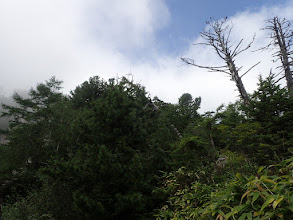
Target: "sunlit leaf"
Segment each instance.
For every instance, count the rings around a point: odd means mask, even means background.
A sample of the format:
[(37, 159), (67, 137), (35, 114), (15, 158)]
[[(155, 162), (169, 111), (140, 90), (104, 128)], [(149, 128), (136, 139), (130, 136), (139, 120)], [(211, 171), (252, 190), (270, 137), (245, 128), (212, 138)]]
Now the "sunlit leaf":
[(264, 168), (264, 166), (262, 166), (258, 169), (257, 173), (260, 173)]
[(271, 196), (269, 196), (263, 205), (260, 211), (263, 211), (268, 205), (274, 201), (274, 198)]
[(275, 209), (280, 202), (284, 199), (284, 197), (280, 197), (280, 198), (274, 201), (273, 204), (273, 208)]
[(249, 190), (243, 194), (241, 198), (240, 204), (242, 204), (242, 200), (252, 191), (250, 190)]
[(271, 183), (275, 185), (277, 184), (277, 183), (270, 179), (266, 179), (268, 178), (262, 180), (265, 182)]

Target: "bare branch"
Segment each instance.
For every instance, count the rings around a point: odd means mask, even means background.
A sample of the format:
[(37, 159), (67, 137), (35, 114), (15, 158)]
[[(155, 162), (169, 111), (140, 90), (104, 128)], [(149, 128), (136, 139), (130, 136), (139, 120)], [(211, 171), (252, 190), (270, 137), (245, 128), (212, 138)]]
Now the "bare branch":
[(187, 64), (201, 68), (211, 70), (209, 71), (216, 72), (222, 72), (226, 73), (230, 75), (230, 73), (226, 71), (221, 69), (221, 68), (225, 68), (226, 66), (215, 67), (211, 66), (204, 66), (198, 65), (194, 63), (194, 60), (187, 58), (181, 58), (181, 60), (185, 62)]
[(281, 80), (285, 78), (285, 76), (282, 76), (282, 77), (278, 79), (275, 83), (277, 83)]
[(261, 63), (259, 62), (255, 64), (251, 67), (243, 74), (239, 77), (241, 78), (245, 75), (252, 69), (259, 64)]
[(210, 45), (213, 46), (215, 50), (220, 58), (226, 61), (226, 56), (225, 58), (222, 54), (226, 55), (225, 54), (225, 53), (219, 49), (216, 45), (212, 44)]
[[(225, 61), (226, 66), (205, 66), (196, 64), (192, 59), (185, 58), (181, 58), (184, 63), (195, 66), (199, 68), (204, 68), (212, 72), (221, 72), (225, 73), (229, 75), (231, 80), (235, 82), (241, 97), (247, 105), (249, 103), (250, 99), (246, 91), (242, 82), (241, 77), (239, 77), (239, 72), (243, 67), (236, 67), (234, 57), (251, 47), (251, 44), (254, 42), (255, 34), (252, 41), (243, 49), (241, 49), (241, 45), (244, 39), (241, 39), (234, 49), (230, 42), (229, 38), (230, 38), (233, 26), (225, 24), (226, 20), (227, 22), (227, 17), (221, 20), (214, 20), (212, 19), (206, 23), (211, 27), (208, 31), (204, 31), (200, 33), (201, 37), (206, 41), (203, 43), (198, 43), (194, 45), (207, 45), (212, 47), (220, 58)], [(251, 70), (254, 66), (245, 73), (242, 76)]]
[(241, 67), (237, 68), (238, 73), (243, 67), (242, 65)]
[(279, 60), (281, 61), (281, 65), (276, 68), (281, 69), (284, 71), (284, 77), (280, 78), (281, 79), (285, 77), (286, 78), (287, 86), (290, 96), (293, 96), (293, 83), (291, 63), (290, 58), (292, 61), (292, 52), (291, 48), (293, 39), (293, 33), (291, 29), (290, 30), (291, 24), (291, 23), (285, 19), (281, 19), (277, 17), (273, 17), (275, 18), (265, 21), (268, 23), (264, 30), (269, 30), (270, 32), (270, 37), (272, 40), (270, 44), (263, 48), (270, 48), (277, 49), (277, 51), (272, 54), (276, 59), (272, 61), (275, 62)]
[(243, 41), (243, 40), (242, 38), (236, 47), (235, 47), (234, 51), (233, 51), (231, 56), (234, 56), (238, 48), (241, 44)]
[(243, 52), (249, 49), (254, 41), (255, 40), (255, 36), (256, 36), (255, 34), (252, 40), (244, 49), (237, 51), (236, 50), (234, 56), (233, 54), (234, 57)]

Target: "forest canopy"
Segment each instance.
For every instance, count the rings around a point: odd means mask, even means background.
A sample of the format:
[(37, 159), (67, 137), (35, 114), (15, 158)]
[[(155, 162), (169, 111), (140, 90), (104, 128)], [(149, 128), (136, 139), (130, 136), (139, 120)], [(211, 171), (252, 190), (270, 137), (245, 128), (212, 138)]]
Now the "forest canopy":
[[(92, 77), (67, 94), (61, 92), (62, 82), (54, 77), (31, 88), (26, 96), (15, 93), (13, 97), (14, 103), (2, 103), (1, 117), (10, 121), (1, 128), (0, 161), (0, 219), (98, 219), (268, 219), (293, 219), (293, 193), (292, 189), (293, 159), (293, 104), (291, 80), (292, 76), (292, 62), (283, 63), (280, 67), (287, 82), (285, 87), (280, 84), (280, 76), (271, 72), (268, 77), (259, 76), (258, 88), (252, 94), (243, 93), (244, 86), (233, 58), (241, 49), (237, 46), (233, 51), (216, 49), (223, 57), (227, 65), (225, 70), (235, 82), (240, 94), (240, 99), (233, 103), (219, 106), (217, 110), (199, 114), (201, 98), (185, 92), (180, 96), (177, 103), (167, 103), (157, 97), (152, 99), (143, 86), (126, 77), (110, 79), (106, 81), (97, 76)], [(204, 32), (204, 37), (216, 37), (206, 46), (219, 46), (218, 42), (225, 36), (225, 20), (213, 24), (211, 32)], [(275, 55), (281, 60), (286, 56), (291, 61), (290, 42), (284, 44), (274, 41), (278, 51)], [(272, 31), (282, 30), (282, 25), (287, 23), (278, 18), (268, 21)], [(187, 60), (183, 60), (192, 66), (202, 67)], [(272, 35), (273, 40), (278, 39), (276, 31)], [(227, 38), (222, 45), (229, 47)], [(220, 31), (217, 39), (216, 31)]]

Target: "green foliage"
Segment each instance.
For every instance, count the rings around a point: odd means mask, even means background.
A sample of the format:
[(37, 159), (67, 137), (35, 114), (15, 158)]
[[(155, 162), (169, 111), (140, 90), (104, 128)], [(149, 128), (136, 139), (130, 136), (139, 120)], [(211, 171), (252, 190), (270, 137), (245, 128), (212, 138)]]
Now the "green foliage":
[[(104, 83), (104, 91), (100, 93), (99, 98), (92, 100), (89, 107), (83, 110), (78, 124), (81, 138), (82, 145), (80, 149), (66, 164), (71, 166), (78, 167), (76, 182), (71, 183), (75, 189), (83, 185), (83, 189), (77, 192), (83, 196), (75, 196), (75, 205), (83, 214), (90, 213), (98, 208), (94, 206), (91, 209), (92, 204), (96, 204), (104, 210), (105, 216), (119, 218), (125, 217), (132, 218), (156, 205), (155, 201), (152, 197), (152, 191), (153, 185), (156, 181), (155, 176), (159, 174), (159, 169), (164, 169), (164, 152), (162, 148), (166, 147), (167, 143), (158, 139), (160, 137), (155, 134), (158, 128), (157, 120), (151, 109), (145, 107), (148, 102), (144, 88), (129, 81), (125, 77), (118, 81), (110, 80), (109, 83)], [(86, 198), (95, 203), (82, 202)], [(62, 168), (60, 170), (71, 170)], [(70, 174), (65, 174), (65, 176), (70, 176)]]
[(259, 139), (259, 146), (262, 155), (268, 152), (268, 156), (275, 159), (275, 155), (278, 155), (278, 157), (286, 157), (288, 154), (288, 149), (292, 147), (293, 124), (292, 120), (293, 112), (293, 99), (289, 97), (287, 89), (283, 89), (275, 82), (274, 77), (276, 77), (272, 74), (264, 80), (260, 77), (259, 87), (257, 91), (256, 90), (252, 96), (250, 105), (245, 108), (250, 119), (258, 122), (261, 127), (258, 133)]
[(95, 100), (99, 98), (106, 88), (106, 84), (100, 77), (96, 76), (92, 77), (87, 81), (76, 87), (74, 91), (71, 91), (71, 99), (73, 103), (76, 107), (86, 107), (90, 106), (90, 103)]
[(289, 110), (291, 110), (290, 105), (292, 104), (289, 100), (289, 96), (287, 90), (283, 88), (280, 88), (280, 85), (276, 83), (274, 74), (270, 74), (265, 80), (260, 75), (259, 79), (258, 88), (252, 95), (251, 98), (251, 102), (249, 106), (245, 109), (250, 117), (260, 122), (265, 124), (274, 121), (274, 118), (280, 118)]
[[(197, 125), (189, 128), (189, 135), (181, 141), (184, 147), (192, 139), (190, 135), (197, 135), (218, 150), (222, 149), (218, 160), (208, 166), (196, 166), (190, 167), (182, 174), (182, 169), (178, 170), (181, 174), (173, 173), (164, 176), (164, 190), (169, 196), (167, 202), (156, 215), (157, 219), (287, 219), (293, 218), (292, 201), (292, 186), (293, 158), (286, 159), (290, 153), (292, 146), (292, 100), (288, 95), (286, 89), (282, 89), (274, 80), (275, 76), (271, 75), (264, 80), (260, 78), (259, 88), (251, 95), (251, 101), (248, 105), (244, 105), (239, 102), (229, 105), (225, 108), (219, 107), (216, 113), (212, 112), (206, 113)], [(257, 172), (253, 161), (259, 164), (274, 164), (266, 167), (261, 167)], [(178, 150), (176, 161), (182, 161), (179, 156), (184, 157), (184, 152)], [(210, 178), (197, 175), (206, 171), (210, 174)], [(186, 162), (180, 165), (187, 164), (192, 161), (192, 157), (186, 157)], [(196, 158), (197, 163), (202, 160)], [(208, 156), (203, 157), (208, 160)], [(205, 154), (201, 151), (200, 155)]]
[(45, 83), (41, 83), (37, 85), (36, 89), (32, 88), (29, 92), (29, 98), (24, 98), (17, 93), (13, 94), (13, 98), (17, 106), (13, 106), (2, 104), (3, 111), (1, 117), (5, 117), (9, 116), (13, 117), (10, 123), (10, 128), (14, 128), (16, 126), (24, 124), (31, 124), (42, 121), (47, 122), (50, 118), (50, 107), (60, 100), (63, 95), (57, 91), (61, 89), (62, 81), (58, 81), (53, 76), (50, 80)]
[(211, 163), (215, 162), (216, 153), (214, 148), (211, 148), (208, 143), (204, 142), (200, 137), (195, 136), (193, 137), (186, 137), (182, 138), (178, 144), (174, 144), (173, 151), (171, 152), (171, 156), (173, 160), (173, 167), (176, 169), (183, 166), (188, 168), (190, 170), (196, 170)]
[(274, 80), (274, 75), (271, 75), (264, 80), (260, 77), (259, 87), (252, 95), (249, 105), (236, 105), (238, 106), (229, 105), (219, 116), (220, 118), (220, 122), (217, 126), (217, 130), (220, 132), (221, 136), (218, 143), (223, 148), (228, 148), (234, 151), (243, 152), (259, 164), (269, 164), (279, 160), (279, 158), (286, 158), (292, 145), (293, 126), (292, 122), (293, 106), (292, 98), (290, 98), (286, 89), (282, 89)]
[[(25, 218), (40, 218), (44, 215), (57, 219), (137, 219), (147, 215), (162, 202), (162, 196), (154, 196), (153, 191), (159, 179), (160, 170), (166, 170), (170, 140), (174, 137), (163, 118), (160, 114), (155, 114), (151, 108), (145, 107), (149, 100), (143, 87), (124, 78), (105, 82), (94, 76), (71, 93), (71, 97), (67, 98), (56, 92), (60, 85), (54, 78), (45, 84), (38, 85), (36, 90), (30, 90), (30, 98), (25, 99), (15, 94), (15, 99), (20, 105), (16, 107), (5, 105), (6, 112), (3, 116), (10, 115), (15, 116), (8, 137), (9, 143), (0, 149), (2, 153), (0, 162), (6, 165), (1, 168), (1, 178), (3, 182), (10, 181), (0, 190), (5, 200), (5, 212), (7, 216), (19, 216), (26, 212)], [(67, 190), (61, 194), (67, 206), (61, 204), (62, 199), (55, 195), (61, 187)], [(25, 185), (30, 184), (25, 190), (20, 187), (25, 180)], [(9, 180), (16, 178), (15, 171), (19, 171), (15, 182)], [(14, 164), (10, 159), (18, 160), (19, 164)], [(15, 192), (10, 192), (14, 183)], [(43, 206), (38, 205), (42, 200)], [(53, 198), (44, 202), (47, 198)], [(14, 194), (15, 198), (10, 197)]]
[(166, 194), (170, 195), (166, 205), (165, 205), (160, 209), (159, 213), (154, 216), (158, 217), (155, 219), (184, 219), (189, 218), (189, 214), (191, 210), (195, 210), (196, 207), (201, 205), (210, 200), (210, 193), (212, 189), (208, 184), (204, 184), (200, 183), (202, 179), (207, 180), (208, 178), (208, 173), (202, 170), (197, 172), (192, 171), (188, 171), (185, 167), (181, 167), (175, 172), (169, 173), (165, 173), (163, 176), (164, 180), (163, 189)]
[[(11, 118), (10, 127), (5, 132), (8, 142), (0, 146), (0, 195), (4, 219), (152, 219), (154, 210), (163, 207), (155, 213), (156, 219), (292, 219), (292, 183), (293, 157), (286, 160), (292, 150), (293, 138), (292, 110), (293, 102), (286, 90), (281, 88), (271, 75), (265, 79), (260, 78), (259, 88), (251, 96), (251, 102), (247, 105), (237, 102), (226, 107), (222, 105), (214, 112), (207, 112), (201, 116), (197, 112), (201, 101), (200, 97), (194, 99), (187, 92), (180, 97), (177, 104), (166, 103), (156, 98), (152, 102), (147, 96), (144, 87), (125, 78), (104, 81), (98, 77), (93, 77), (79, 86), (67, 97), (60, 93), (61, 82), (53, 78), (45, 83), (38, 84), (36, 88), (30, 90), (27, 99), (15, 93), (14, 98), (16, 105), (2, 105), (4, 110), (1, 116)], [(273, 165), (261, 167), (257, 172), (256, 165)], [(180, 131), (181, 135), (175, 132), (174, 126)], [(155, 104), (159, 109), (149, 106)]]
[[(70, 190), (66, 187), (55, 181), (48, 184), (44, 184), (41, 189), (37, 189), (31, 190), (27, 197), (20, 197), (16, 202), (11, 204), (7, 202), (3, 207), (3, 219), (12, 219), (10, 220), (19, 219), (25, 220), (40, 219), (44, 220), (63, 219), (83, 219), (78, 217), (77, 213), (72, 210), (71, 206), (72, 202), (70, 198)], [(69, 213), (68, 210), (71, 210)]]
[(178, 184), (178, 179), (173, 176), (169, 176), (165, 177), (165, 184), (166, 190), (172, 191), (172, 195), (168, 200), (167, 205), (163, 206), (157, 215), (157, 219), (291, 219), (293, 216), (292, 204), (293, 200), (292, 187), (293, 180), (292, 176), (293, 170), (293, 158), (282, 161), (281, 164), (264, 167), (260, 167), (256, 174), (248, 177), (239, 173), (236, 174), (234, 178), (220, 184), (209, 185), (200, 183), (198, 179), (191, 184), (187, 185)]
[(2, 165), (0, 169), (0, 182), (1, 197), (4, 198), (8, 195), (12, 198), (24, 195), (38, 184), (36, 177), (36, 173), (38, 169), (46, 164), (50, 158), (58, 153), (60, 142), (53, 141), (52, 137), (62, 137), (63, 128), (63, 116), (66, 112), (58, 111), (67, 100), (59, 91), (61, 83), (53, 77), (45, 83), (38, 84), (36, 88), (29, 91), (28, 98), (22, 98), (19, 94), (15, 93), (13, 97), (16, 104), (13, 106), (2, 104), (3, 109), (2, 118), (7, 116), (11, 118), (10, 129), (5, 132), (6, 138), (8, 142), (0, 147), (1, 154), (0, 159)]
[(179, 132), (183, 134), (189, 126), (194, 125), (198, 121), (200, 117), (197, 111), (200, 107), (201, 101), (201, 97), (194, 98), (188, 93), (184, 93), (179, 99), (177, 104), (175, 104), (165, 103), (160, 100), (156, 98), (154, 100), (155, 102), (159, 107), (161, 114), (169, 123), (174, 125), (179, 131)]
[[(220, 119), (220, 124), (223, 125), (228, 126), (233, 128), (240, 124), (244, 122), (246, 118), (245, 114), (242, 109), (242, 103), (238, 101), (237, 100), (234, 104), (230, 103), (225, 109), (218, 114), (218, 116)], [(220, 109), (218, 110), (223, 110), (221, 109)]]

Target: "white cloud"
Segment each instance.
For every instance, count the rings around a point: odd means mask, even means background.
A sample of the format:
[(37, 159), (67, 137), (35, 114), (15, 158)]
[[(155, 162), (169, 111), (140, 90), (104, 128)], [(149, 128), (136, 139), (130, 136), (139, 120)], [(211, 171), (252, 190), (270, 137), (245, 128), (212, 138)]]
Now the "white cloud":
[(17, 88), (27, 88), (45, 80), (54, 74), (65, 81), (65, 87), (73, 89), (77, 85), (93, 75), (100, 75), (106, 78), (114, 76), (118, 73), (128, 73), (133, 63), (121, 51), (130, 51), (139, 48), (150, 48), (153, 42), (155, 31), (167, 24), (169, 17), (169, 12), (162, 0), (127, 0), (123, 1), (117, 0), (101, 0), (97, 1), (91, 0), (41, 0), (28, 0), (24, 1), (16, 0), (6, 1), (0, 0), (0, 27), (1, 31), (0, 40), (0, 70), (1, 78), (0, 87), (10, 91)]
[(106, 0), (97, 1), (93, 1), (88, 10), (91, 16), (87, 16), (88, 28), (90, 30), (91, 38), (99, 43), (105, 44), (115, 50), (124, 49), (122, 50), (127, 50), (135, 48), (146, 48), (152, 40), (155, 31), (163, 27), (167, 24), (169, 18), (169, 14), (168, 10), (162, 1), (148, 0), (139, 0), (141, 1), (133, 0), (114, 0), (110, 1)]
[[(208, 72), (194, 67), (182, 65), (180, 58), (182, 54), (196, 60), (199, 64), (208, 65), (218, 65), (222, 63), (212, 50), (191, 45), (188, 49), (177, 56), (170, 56), (157, 50), (155, 40), (157, 31), (167, 25), (171, 16), (164, 0), (96, 0), (25, 0), (0, 0), (0, 74), (1, 78), (0, 85), (5, 91), (27, 88), (45, 80), (54, 75), (64, 80), (65, 91), (73, 89), (91, 76), (98, 75), (106, 79), (131, 72), (134, 76), (134, 80), (142, 83), (153, 96), (157, 95), (166, 102), (176, 102), (183, 93), (188, 92), (195, 97), (202, 96), (202, 111), (215, 110), (220, 104), (235, 100), (238, 95), (235, 84), (224, 74)], [(292, 20), (293, 1), (289, 1), (286, 5), (268, 8), (264, 7), (258, 11), (247, 11), (236, 14), (232, 19), (234, 26), (231, 42), (236, 42), (242, 38), (247, 42), (252, 39), (253, 34), (257, 32), (254, 48), (263, 47), (265, 33), (258, 30), (264, 26), (264, 20), (278, 14)], [(244, 77), (244, 83), (250, 93), (256, 88), (258, 73), (267, 74), (272, 66), (271, 57), (264, 53), (253, 53), (247, 52), (237, 58), (236, 63), (243, 66), (244, 71), (258, 61), (263, 62), (248, 75)], [(152, 60), (135, 58), (135, 54), (150, 53)], [(200, 41), (197, 37), (194, 41)]]
[(1, 50), (0, 55), (1, 64), (0, 70), (2, 78), (1, 81), (5, 88), (19, 88), (28, 87), (38, 82), (42, 81), (49, 76), (66, 66), (74, 65), (73, 60), (73, 55), (76, 51), (76, 43), (79, 37), (78, 29), (76, 24), (78, 20), (78, 4), (75, 3), (69, 4), (70, 1), (60, 3), (60, 1), (20, 1), (12, 0), (10, 1), (0, 1), (0, 26), (1, 30), (0, 41), (0, 46)]

